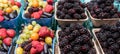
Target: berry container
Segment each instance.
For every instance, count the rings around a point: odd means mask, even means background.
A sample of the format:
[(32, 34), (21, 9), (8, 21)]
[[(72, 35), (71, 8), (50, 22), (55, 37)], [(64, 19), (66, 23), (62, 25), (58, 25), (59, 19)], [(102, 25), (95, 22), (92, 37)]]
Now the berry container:
[[(60, 29), (56, 31), (56, 35), (57, 41), (56, 39), (57, 42), (55, 46), (55, 54), (61, 54), (59, 46), (59, 42), (58, 38), (59, 38), (58, 32), (60, 31)], [(96, 42), (93, 38), (92, 41), (94, 43), (94, 47), (96, 51), (96, 54), (102, 54), (99, 50), (97, 44), (96, 46)]]
[(31, 18), (33, 19), (24, 17), (24, 12), (23, 12), (22, 16), (22, 20), (26, 23), (25, 24), (31, 23), (29, 22), (35, 21), (41, 25), (44, 26), (48, 26), (48, 27), (52, 26), (52, 18), (54, 17), (48, 18), (43, 18), (37, 19)]
[(5, 19), (2, 23), (1, 21), (0, 24), (2, 27), (9, 28), (14, 28), (12, 29), (19, 27), (22, 22), (21, 21), (21, 13), (23, 9), (22, 3), (21, 6), (19, 10), (20, 10), (17, 17), (8, 21), (6, 20)]
[(86, 19), (78, 19), (80, 20), (74, 19), (59, 19), (56, 14), (57, 10), (58, 1), (57, 3), (56, 1), (55, 6), (55, 15), (54, 13), (55, 18), (58, 22), (59, 25), (64, 25), (72, 23), (78, 23), (82, 24), (89, 19), (88, 18), (86, 11), (85, 12), (85, 13), (87, 17)]
[(102, 48), (102, 46), (101, 46), (99, 41), (95, 33), (101, 29), (99, 28), (95, 28), (97, 29), (93, 29), (92, 31), (96, 41), (98, 41), (96, 43), (99, 47), (99, 48), (102, 53), (103, 54), (105, 54)]
[(99, 19), (92, 17), (88, 9), (87, 11), (92, 21), (94, 27), (99, 27), (104, 24), (108, 24), (113, 25), (119, 20), (120, 20), (120, 18), (116, 18), (108, 19)]

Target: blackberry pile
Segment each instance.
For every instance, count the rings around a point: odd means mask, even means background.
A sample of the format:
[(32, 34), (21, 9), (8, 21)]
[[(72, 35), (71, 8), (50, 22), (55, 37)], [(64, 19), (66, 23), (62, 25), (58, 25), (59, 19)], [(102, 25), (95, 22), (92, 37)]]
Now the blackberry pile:
[(117, 11), (117, 8), (114, 8), (113, 2), (115, 1), (113, 0), (94, 0), (92, 1), (87, 4), (88, 6), (87, 7), (90, 12), (92, 16), (92, 17), (100, 19), (111, 18), (120, 18), (120, 12)]
[(106, 53), (104, 54), (120, 54), (120, 22), (117, 22), (116, 25), (106, 25), (108, 24), (103, 25), (101, 29), (99, 30), (101, 31), (96, 32), (96, 35), (102, 47), (104, 52)]
[(93, 48), (94, 44), (92, 41), (92, 37), (88, 30), (82, 26), (78, 24), (73, 24), (75, 23), (69, 25), (63, 26), (61, 26), (62, 30), (58, 32), (59, 38), (59, 45), (61, 53), (62, 54), (96, 54), (96, 50)]
[(57, 13), (56, 13), (58, 18), (61, 19), (85, 19), (86, 17), (84, 9), (86, 6), (86, 4), (83, 4), (79, 1), (81, 0), (61, 0), (58, 2), (57, 9)]

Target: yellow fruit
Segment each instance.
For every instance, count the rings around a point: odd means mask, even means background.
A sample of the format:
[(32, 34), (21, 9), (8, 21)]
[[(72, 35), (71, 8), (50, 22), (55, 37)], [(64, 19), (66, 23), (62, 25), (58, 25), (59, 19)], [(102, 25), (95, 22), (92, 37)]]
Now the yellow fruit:
[(19, 47), (16, 49), (16, 54), (23, 54), (23, 48)]
[(6, 4), (3, 5), (5, 9), (6, 8), (9, 6)]
[(35, 33), (31, 34), (31, 39), (34, 40), (38, 40), (39, 38), (39, 34), (38, 33)]
[(11, 9), (15, 10), (19, 9), (19, 7), (15, 5), (11, 7), (13, 8)]
[(3, 3), (0, 3), (0, 7), (4, 7)]
[(43, 8), (45, 8), (48, 3), (45, 1), (44, 0), (42, 4)]
[(36, 7), (34, 8), (39, 7), (39, 3), (37, 1), (33, 1), (32, 6), (32, 7)]
[(51, 45), (52, 43), (52, 38), (51, 37), (47, 37), (46, 36), (45, 41), (48, 45)]
[(34, 29), (33, 28), (33, 27), (30, 23), (28, 26), (29, 31), (30, 30)]
[(3, 3), (6, 4), (8, 3), (8, 0), (3, 0)]
[(8, 7), (8, 9), (7, 7), (5, 11), (8, 13), (10, 13), (14, 10), (12, 8)]

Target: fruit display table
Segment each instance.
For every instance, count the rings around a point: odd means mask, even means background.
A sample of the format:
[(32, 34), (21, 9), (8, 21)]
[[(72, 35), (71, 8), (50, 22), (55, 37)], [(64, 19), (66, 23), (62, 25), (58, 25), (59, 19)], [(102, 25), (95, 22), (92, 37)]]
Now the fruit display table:
[(120, 20), (120, 6), (119, 8), (120, 5), (118, 0), (0, 0), (0, 54), (120, 54)]

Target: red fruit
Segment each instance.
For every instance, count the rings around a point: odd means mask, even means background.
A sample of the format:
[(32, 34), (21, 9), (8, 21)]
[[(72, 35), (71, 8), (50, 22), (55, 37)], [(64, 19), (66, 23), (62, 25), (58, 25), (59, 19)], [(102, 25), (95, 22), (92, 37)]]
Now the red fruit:
[(53, 6), (51, 5), (46, 5), (45, 10), (44, 8), (45, 12), (47, 12), (49, 13), (53, 11)]
[(45, 46), (40, 44), (36, 46), (37, 51), (39, 52), (43, 51), (44, 47)]
[(16, 5), (19, 7), (21, 7), (21, 3), (19, 2), (15, 2), (15, 6)]
[(9, 0), (12, 5), (16, 4), (15, 3), (15, 1), (13, 0)]
[(37, 49), (36, 49), (32, 47), (30, 51), (30, 54), (36, 54), (37, 53)]
[(4, 43), (8, 46), (10, 46), (12, 41), (12, 40), (13, 39), (8, 37), (4, 39), (3, 42)]
[(39, 19), (40, 17), (40, 16), (39, 12), (34, 12), (31, 16), (36, 19)]
[(15, 30), (11, 29), (8, 29), (7, 32), (8, 36), (12, 38), (14, 37), (16, 33)]
[(2, 16), (0, 16), (0, 21), (1, 23), (4, 19), (4, 17)]
[(54, 32), (52, 30), (50, 33), (50, 37), (54, 38)]
[(32, 46), (35, 47), (40, 44), (39, 41), (32, 41)]
[(40, 44), (44, 46), (45, 43), (42, 41), (38, 43), (40, 43)]
[(40, 16), (41, 16), (43, 12), (44, 11), (40, 10), (38, 11)]
[(50, 34), (50, 30), (45, 26), (44, 26), (40, 28), (39, 35), (41, 37), (49, 36)]
[(1, 28), (0, 31), (0, 36), (3, 40), (7, 35), (7, 32), (5, 28)]
[(53, 0), (47, 0), (47, 3), (51, 5), (53, 4)]
[(0, 16), (4, 15), (3, 14), (3, 11), (1, 9), (0, 11)]

